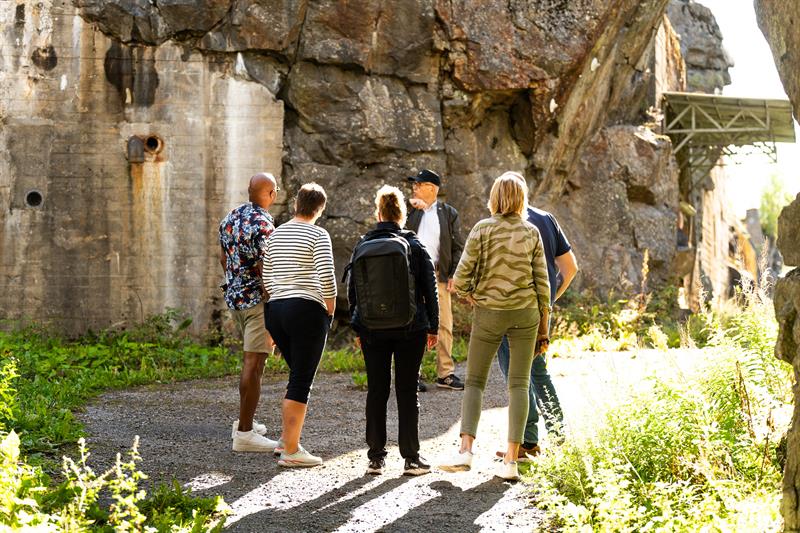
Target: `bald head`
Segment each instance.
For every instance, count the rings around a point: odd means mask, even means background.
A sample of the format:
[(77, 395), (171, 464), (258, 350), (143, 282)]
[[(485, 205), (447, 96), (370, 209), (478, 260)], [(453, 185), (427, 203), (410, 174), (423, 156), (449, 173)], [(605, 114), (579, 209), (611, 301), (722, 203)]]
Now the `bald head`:
[(264, 209), (268, 209), (274, 202), (277, 196), (277, 183), (273, 175), (265, 172), (254, 174), (250, 179), (248, 188), (249, 200), (258, 205)]

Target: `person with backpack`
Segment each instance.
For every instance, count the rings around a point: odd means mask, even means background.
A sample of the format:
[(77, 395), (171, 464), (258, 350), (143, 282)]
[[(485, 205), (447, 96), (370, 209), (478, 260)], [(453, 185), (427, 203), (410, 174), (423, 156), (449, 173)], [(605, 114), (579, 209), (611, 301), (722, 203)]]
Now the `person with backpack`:
[(507, 449), (495, 475), (511, 481), (519, 478), (517, 460), (530, 405), (528, 391), (533, 357), (548, 340), (548, 324), (550, 308), (550, 288), (543, 244), (538, 229), (522, 217), (527, 205), (527, 188), (514, 174), (506, 173), (494, 180), (488, 205), (492, 216), (477, 223), (471, 231), (455, 274), (455, 287), (458, 294), (474, 306), (474, 315), (469, 343), (464, 395), (462, 399), (461, 444), (459, 452), (440, 466), (445, 471), (470, 470), (473, 454), (472, 450), (481, 414), (483, 395), (492, 361), (504, 335), (508, 337), (510, 348), (508, 372), (508, 390), (509, 396)]
[(327, 197), (323, 188), (313, 182), (301, 186), (294, 204), (295, 214), (293, 218), (276, 229), (268, 240), (264, 257), (263, 283), (269, 298), (265, 310), (265, 325), (278, 347), (289, 368), (289, 379), (282, 407), (282, 434), (274, 452), (280, 455), (278, 465), (284, 467), (308, 467), (322, 464), (322, 459), (306, 451), (300, 443), (311, 388), (323, 352), (334, 313), (337, 291), (331, 240), (327, 231), (314, 224), (324, 211)]
[(437, 342), (439, 315), (437, 288), (433, 263), (425, 248), (413, 232), (401, 230), (406, 220), (406, 209), (403, 194), (398, 188), (385, 185), (378, 190), (375, 201), (378, 226), (361, 238), (354, 250), (345, 274), (348, 282), (348, 299), (352, 325), (365, 360), (368, 383), (366, 410), (366, 437), (369, 463), (367, 474), (381, 474), (385, 467), (387, 432), (386, 428), (387, 402), (390, 394), (392, 358), (394, 362), (399, 425), (398, 442), (400, 453), (405, 460), (404, 475), (421, 475), (430, 472), (430, 467), (419, 455), (418, 419), (419, 409), (417, 385), (422, 358), (426, 348), (431, 349)]

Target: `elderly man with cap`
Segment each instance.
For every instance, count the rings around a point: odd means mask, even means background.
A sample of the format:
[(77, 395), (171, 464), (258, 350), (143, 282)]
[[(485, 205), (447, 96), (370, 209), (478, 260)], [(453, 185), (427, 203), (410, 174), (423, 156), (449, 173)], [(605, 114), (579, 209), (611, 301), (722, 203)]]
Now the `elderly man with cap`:
[[(443, 389), (464, 390), (464, 384), (454, 373), (455, 367), (452, 355), (453, 333), (453, 319), (450, 294), (454, 292), (453, 277), (464, 246), (464, 239), (460, 231), (458, 211), (446, 203), (437, 200), (441, 179), (434, 171), (423, 169), (415, 176), (407, 178), (412, 183), (413, 193), (410, 203), (414, 209), (408, 214), (407, 227), (416, 232), (419, 239), (424, 245), (436, 267), (439, 299), (439, 323), (437, 353), (437, 375), (436, 386)], [(417, 386), (421, 392), (427, 390), (421, 380)]]

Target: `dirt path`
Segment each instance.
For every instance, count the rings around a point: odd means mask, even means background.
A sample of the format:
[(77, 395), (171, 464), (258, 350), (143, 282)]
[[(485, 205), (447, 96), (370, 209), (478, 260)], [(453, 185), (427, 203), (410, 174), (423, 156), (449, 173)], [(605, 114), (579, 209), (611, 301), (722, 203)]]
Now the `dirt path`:
[[(142, 470), (155, 481), (176, 479), (191, 486), (197, 494), (221, 494), (235, 513), (227, 522), (232, 531), (481, 531), (536, 530), (543, 513), (531, 506), (525, 485), (504, 482), (492, 476), (492, 454), (506, 437), (506, 396), (499, 371), (493, 368), (476, 445), (476, 462), (471, 472), (452, 474), (438, 471), (416, 478), (402, 476), (402, 462), (395, 446), (391, 447), (384, 476), (365, 476), (366, 452), (364, 441), (364, 409), (366, 393), (350, 388), (348, 375), (318, 375), (311, 401), (302, 443), (310, 450), (326, 459), (324, 466), (303, 470), (280, 469), (271, 455), (233, 453), (230, 448), (230, 427), (238, 408), (237, 378), (230, 378), (147, 387), (105, 394), (80, 415), (87, 428), (94, 467), (108, 464), (116, 453), (127, 451), (135, 434), (141, 437)], [(457, 446), (461, 393), (434, 389), (421, 395), (421, 423), (422, 455), (435, 465)], [(280, 423), (278, 408), (286, 380), (281, 377), (265, 381), (258, 416), (274, 438)], [(392, 398), (389, 413), (390, 446), (396, 435), (396, 407)]]

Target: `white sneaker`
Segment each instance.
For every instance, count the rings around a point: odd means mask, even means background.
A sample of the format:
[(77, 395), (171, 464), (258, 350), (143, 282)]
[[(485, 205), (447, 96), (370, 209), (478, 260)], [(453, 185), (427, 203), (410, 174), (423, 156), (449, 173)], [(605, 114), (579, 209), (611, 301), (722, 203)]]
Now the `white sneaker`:
[(473, 453), (469, 451), (455, 453), (452, 457), (439, 466), (440, 469), (449, 472), (467, 471), (471, 469), (471, 464), (473, 456)]
[[(252, 424), (252, 428), (257, 434), (262, 435), (266, 435), (267, 429), (265, 425), (255, 420), (253, 420)], [(234, 438), (236, 435), (237, 430), (238, 432), (239, 419), (236, 419), (233, 424), (231, 438)]]
[(508, 463), (503, 462), (505, 461), (500, 461), (496, 467), (495, 476), (499, 477), (503, 479), (511, 481), (515, 481), (519, 479), (518, 463), (515, 461)]
[(284, 452), (281, 453), (278, 465), (284, 467), (311, 467), (319, 465), (323, 462), (321, 458), (313, 455), (306, 451), (302, 446), (298, 446), (298, 450), (293, 454), (288, 454)]
[(247, 432), (236, 431), (233, 439), (233, 443), (232, 447), (233, 451), (244, 452), (273, 452), (279, 442), (267, 438), (251, 430)]
[(280, 456), (283, 452), (284, 448), (284, 444), (282, 438), (278, 438), (277, 445), (273, 452), (274, 456)]

